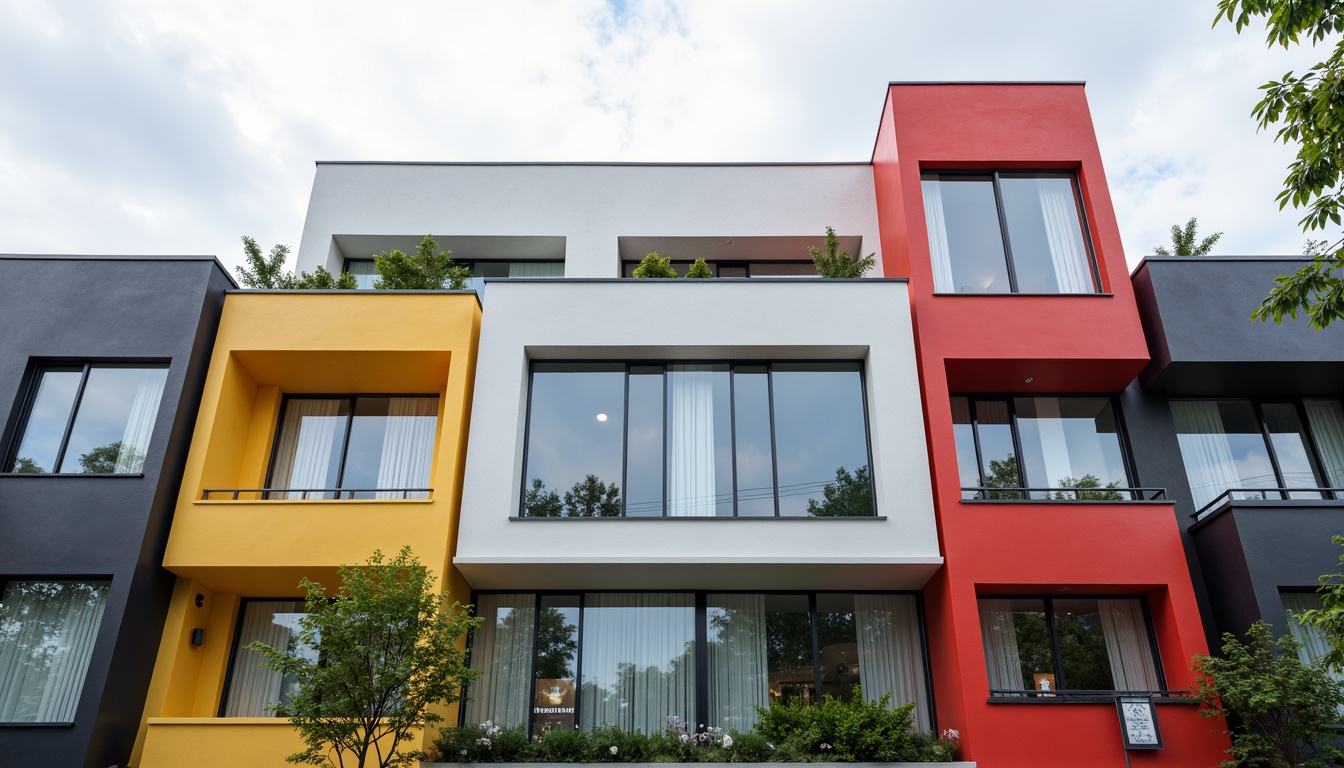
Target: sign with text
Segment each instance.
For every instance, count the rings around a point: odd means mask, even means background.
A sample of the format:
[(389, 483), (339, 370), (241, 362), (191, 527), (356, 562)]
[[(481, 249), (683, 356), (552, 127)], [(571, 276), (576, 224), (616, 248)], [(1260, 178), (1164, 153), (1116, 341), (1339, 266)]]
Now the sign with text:
[(1163, 745), (1156, 716), (1155, 706), (1152, 698), (1147, 696), (1117, 696), (1117, 705), (1124, 748), (1128, 750), (1162, 749)]

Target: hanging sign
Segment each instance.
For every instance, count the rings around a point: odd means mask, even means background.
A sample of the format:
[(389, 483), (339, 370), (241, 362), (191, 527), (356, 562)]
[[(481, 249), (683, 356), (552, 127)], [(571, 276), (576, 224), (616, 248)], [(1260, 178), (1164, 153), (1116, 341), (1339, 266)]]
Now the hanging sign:
[(1155, 706), (1152, 698), (1148, 696), (1117, 696), (1116, 700), (1124, 748), (1130, 750), (1162, 749), (1163, 745), (1156, 716)]

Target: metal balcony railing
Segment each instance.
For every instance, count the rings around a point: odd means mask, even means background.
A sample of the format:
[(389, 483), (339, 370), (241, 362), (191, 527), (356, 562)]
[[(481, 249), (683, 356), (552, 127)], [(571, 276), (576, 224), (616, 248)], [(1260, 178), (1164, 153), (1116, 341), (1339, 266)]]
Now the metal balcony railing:
[(202, 500), (223, 500), (217, 498), (216, 494), (225, 494), (227, 500), (338, 500), (406, 499), (429, 499), (433, 488), (363, 488), (313, 489), (269, 488), (258, 489), (203, 489)]
[(997, 699), (1033, 699), (1061, 701), (1079, 700), (1098, 701), (1112, 701), (1119, 696), (1150, 696), (1155, 699), (1164, 700), (1191, 699), (1190, 690), (1152, 690), (1130, 691), (1102, 690), (1069, 690), (1043, 691), (1016, 689), (1006, 689), (990, 688), (990, 697)]
[(1166, 500), (1166, 488), (1076, 487), (1037, 488), (1023, 487), (998, 487), (980, 486), (976, 487), (963, 487), (963, 500), (980, 501), (1014, 501), (1035, 502), (1068, 501), (1110, 502)]
[(1247, 500), (1258, 501), (1264, 500), (1303, 501), (1344, 500), (1344, 488), (1288, 488), (1281, 487), (1277, 488), (1231, 488), (1216, 497), (1190, 516), (1196, 520), (1202, 519), (1230, 502)]

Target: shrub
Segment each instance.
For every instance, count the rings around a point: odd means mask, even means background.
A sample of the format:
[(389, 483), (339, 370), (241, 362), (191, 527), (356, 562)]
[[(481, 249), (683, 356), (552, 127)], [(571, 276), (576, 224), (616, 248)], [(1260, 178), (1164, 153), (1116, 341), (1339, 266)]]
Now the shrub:
[(634, 278), (676, 278), (677, 274), (670, 262), (670, 258), (662, 257), (655, 251), (646, 255), (632, 273)]
[(690, 267), (685, 277), (688, 278), (712, 278), (713, 274), (706, 261), (702, 258), (697, 258)]
[(1260, 619), (1249, 628), (1245, 645), (1232, 633), (1223, 634), (1222, 658), (1195, 656), (1192, 663), (1196, 679), (1192, 691), (1205, 717), (1231, 717), (1239, 724), (1232, 732), (1232, 746), (1226, 751), (1233, 758), (1220, 763), (1225, 768), (1240, 766), (1263, 766), (1270, 768), (1301, 766), (1308, 768), (1333, 766), (1344, 754), (1328, 743), (1334, 736), (1333, 725), (1339, 721), (1339, 708), (1344, 705), (1344, 688), (1323, 669), (1314, 665), (1303, 665), (1298, 656), (1299, 644), (1288, 634), (1274, 641), (1269, 624)]
[(592, 750), (588, 734), (581, 730), (561, 727), (545, 731), (533, 744), (533, 753), (535, 760), (542, 762), (584, 762), (590, 760)]
[(860, 258), (839, 250), (838, 237), (829, 225), (826, 229), (825, 251), (812, 246), (808, 247), (819, 275), (824, 278), (861, 278), (868, 271), (876, 266), (875, 254), (871, 252), (868, 256)]
[(889, 692), (876, 702), (864, 700), (860, 687), (856, 686), (850, 701), (843, 702), (827, 694), (821, 704), (805, 705), (797, 700), (786, 706), (773, 701), (768, 708), (756, 708), (760, 717), (756, 730), (764, 737), (779, 746), (780, 758), (788, 760), (832, 757), (845, 761), (886, 762), (909, 759), (913, 756), (911, 734), (913, 702), (892, 709), (888, 708)]

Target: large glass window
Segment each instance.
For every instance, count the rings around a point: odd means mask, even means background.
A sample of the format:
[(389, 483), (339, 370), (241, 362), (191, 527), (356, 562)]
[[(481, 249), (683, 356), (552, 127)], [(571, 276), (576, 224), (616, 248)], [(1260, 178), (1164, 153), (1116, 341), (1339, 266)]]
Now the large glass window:
[(1344, 412), (1338, 399), (1259, 401), (1247, 399), (1212, 399), (1204, 400), (1171, 400), (1170, 405), (1195, 506), (1203, 507), (1227, 492), (1234, 498), (1261, 499), (1304, 499), (1339, 498), (1340, 494), (1327, 491), (1295, 491), (1291, 489), (1339, 488), (1344, 481)]
[(1104, 397), (983, 397), (953, 396), (951, 401), (958, 458), (964, 498), (1080, 500), (1122, 500), (1132, 496), (1115, 408), (1111, 400)]
[(4, 471), (19, 473), (52, 473), (134, 474), (142, 471), (168, 372), (165, 366), (84, 365), (41, 367), (27, 403), (24, 422)]
[(419, 397), (364, 396), (331, 398), (293, 396), (286, 399), (277, 437), (268, 487), (267, 499), (322, 499), (341, 498), (378, 499), (427, 498), (439, 398), (431, 396)]
[(861, 372), (857, 363), (685, 364), (650, 365), (537, 363), (532, 372), (522, 507), (525, 516), (858, 516), (874, 514)]
[[(563, 277), (564, 269), (564, 261), (472, 261), (454, 260), (456, 266), (464, 266), (472, 270), (472, 276), (467, 283), (467, 287), (483, 296), (486, 278), (555, 277)], [(375, 282), (378, 278), (374, 259), (347, 259), (344, 263), (344, 269), (355, 277), (357, 289), (373, 289)]]
[(1042, 696), (1058, 692), (1161, 691), (1162, 684), (1148, 622), (1141, 599), (1128, 598), (983, 597), (978, 600), (982, 637), (992, 696), (1011, 696), (1030, 691)]
[(0, 603), (0, 722), (37, 723), (65, 723), (73, 721), (110, 589), (109, 581), (41, 581), (11, 580), (5, 582)]
[[(1321, 595), (1314, 591), (1283, 591), (1281, 597), (1285, 612), (1286, 624), (1290, 632), (1299, 644), (1298, 654), (1301, 662), (1306, 665), (1321, 665), (1324, 658), (1333, 648), (1323, 629), (1315, 625), (1304, 625), (1297, 618), (1309, 610), (1318, 610), (1322, 608)], [(1337, 680), (1344, 681), (1344, 673), (1334, 667), (1324, 666), (1325, 671)], [(1340, 715), (1344, 720), (1344, 707), (1340, 708)]]
[[(765, 261), (718, 261), (710, 260), (706, 263), (714, 277), (735, 278), (761, 277), (778, 278), (818, 278), (815, 264), (811, 260)], [(690, 260), (674, 260), (669, 263), (679, 276), (684, 277), (694, 262)], [(640, 260), (622, 261), (622, 277), (633, 277), (634, 270), (639, 266)]]
[(317, 661), (318, 649), (299, 642), (299, 619), (304, 615), (305, 605), (303, 600), (245, 600), (242, 605), (239, 628), (228, 675), (228, 686), (221, 713), (224, 717), (266, 717), (281, 716), (290, 699), (297, 691), (298, 680), (265, 666), (262, 654), (248, 647), (251, 643), (262, 642), (274, 648), (295, 652), (309, 661)]
[(924, 173), (922, 185), (936, 292), (945, 293), (1092, 293), (1098, 290), (1074, 176), (1068, 173)]
[[(916, 600), (911, 595), (847, 593), (787, 594), (741, 593), (596, 593), (565, 595), (481, 594), (476, 611), (485, 621), (472, 640), (471, 664), (483, 673), (468, 693), (465, 715), (467, 722), (491, 721), (506, 726), (530, 724), (534, 734), (547, 727), (596, 727), (608, 725), (651, 733), (662, 732), (669, 714), (693, 722), (746, 731), (756, 723), (756, 708), (772, 702), (818, 701), (820, 691), (848, 700), (857, 684), (872, 701), (891, 691), (891, 706), (917, 701), (916, 724), (923, 731), (930, 727), (922, 636)], [(708, 709), (697, 713), (698, 699)]]

